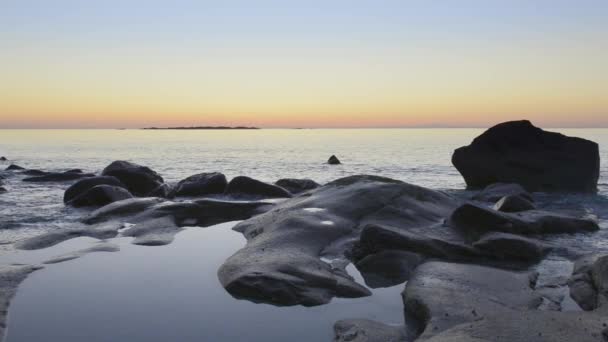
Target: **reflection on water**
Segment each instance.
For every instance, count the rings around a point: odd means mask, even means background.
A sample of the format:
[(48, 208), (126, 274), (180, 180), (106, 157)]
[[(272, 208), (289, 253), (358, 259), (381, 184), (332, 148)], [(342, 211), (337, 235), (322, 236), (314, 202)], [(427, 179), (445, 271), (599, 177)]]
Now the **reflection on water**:
[[(359, 299), (334, 299), (330, 304), (313, 308), (295, 307), (277, 307), (234, 299), (220, 285), (216, 272), (225, 259), (244, 245), (245, 241), (241, 234), (231, 231), (232, 223), (206, 228), (191, 228), (178, 235), (173, 245), (159, 247), (142, 247), (129, 244), (129, 239), (123, 238), (114, 240), (122, 247), (120, 252), (91, 254), (79, 259), (50, 266), (31, 275), (21, 286), (11, 305), (7, 342), (65, 341), (198, 341), (329, 341), (332, 336), (332, 327), (335, 321), (348, 318), (367, 318), (397, 324), (403, 324), (403, 310), (400, 294), (404, 285), (375, 290), (373, 296)], [(353, 266), (347, 269), (362, 284), (362, 279)], [(90, 240), (81, 240), (82, 245), (87, 245)]]

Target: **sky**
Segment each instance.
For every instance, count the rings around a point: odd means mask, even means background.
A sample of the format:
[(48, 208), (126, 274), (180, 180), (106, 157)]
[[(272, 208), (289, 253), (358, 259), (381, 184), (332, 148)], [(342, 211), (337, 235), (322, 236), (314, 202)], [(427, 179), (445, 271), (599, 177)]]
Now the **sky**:
[(155, 126), (241, 125), (267, 127), (484, 127), (503, 121), (526, 118), (544, 127), (608, 127), (608, 1), (604, 0), (493, 0), (359, 1), (355, 0), (249, 1), (134, 1), (0, 0), (0, 128), (129, 128)]

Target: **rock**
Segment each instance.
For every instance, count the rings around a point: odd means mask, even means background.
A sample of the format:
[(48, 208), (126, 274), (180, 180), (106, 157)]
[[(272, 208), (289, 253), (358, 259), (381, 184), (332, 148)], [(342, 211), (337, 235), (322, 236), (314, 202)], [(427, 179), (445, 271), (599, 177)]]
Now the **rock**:
[(5, 188), (0, 186), (0, 194), (8, 192), (9, 191)]
[(593, 221), (540, 210), (532, 210), (516, 213), (506, 213), (468, 203), (461, 206), (454, 211), (450, 219), (450, 224), (469, 234), (475, 240), (481, 235), (488, 232), (501, 232), (515, 234), (541, 234), (564, 233), (587, 232), (599, 230), (599, 226)]
[(490, 234), (483, 235), (481, 239), (474, 243), (473, 246), (486, 254), (489, 254), (500, 259), (521, 259), (527, 261), (539, 261), (546, 255), (549, 250), (543, 243), (537, 240), (511, 234), (503, 233), (488, 233)]
[(211, 173), (202, 173), (191, 176), (179, 182), (172, 191), (169, 197), (182, 196), (200, 196), (212, 194), (223, 194), (228, 183), (224, 174), (217, 172), (213, 172)]
[[(372, 223), (397, 223), (405, 229), (424, 230), (441, 223), (450, 213), (456, 205), (456, 200), (445, 194), (387, 178), (371, 176), (351, 176), (331, 182), (306, 194), (281, 202), (268, 212), (253, 217), (235, 226), (234, 230), (242, 232), (247, 240), (247, 245), (225, 261), (218, 271), (220, 282), (230, 294), (237, 298), (283, 306), (292, 305), (314, 306), (327, 303), (334, 297), (360, 297), (370, 295), (369, 290), (357, 283), (341, 269), (322, 261), (319, 257), (344, 258), (344, 251), (335, 246), (349, 246), (341, 243), (359, 236), (362, 227)], [(332, 255), (326, 254), (325, 250), (331, 250)]]
[(513, 196), (509, 195), (502, 198), (494, 205), (493, 209), (498, 211), (507, 212), (519, 212), (528, 210), (532, 210), (536, 209), (533, 203), (527, 199), (521, 196)]
[(6, 331), (8, 310), (11, 300), (14, 296), (20, 283), (31, 273), (42, 268), (38, 266), (24, 265), (11, 265), (9, 266), (0, 266), (0, 341), (2, 341)]
[(7, 161), (8, 159), (6, 157), (2, 156), (0, 157), (0, 161)]
[(170, 194), (172, 190), (171, 186), (165, 183), (163, 183), (158, 187), (150, 192), (148, 196), (151, 197), (158, 197), (165, 198), (169, 197)]
[(392, 326), (370, 320), (362, 319), (353, 319), (349, 320), (342, 320), (335, 323), (334, 328), (334, 342), (395, 342), (406, 341), (407, 335), (403, 326)]
[(113, 202), (128, 199), (133, 197), (129, 191), (122, 187), (107, 185), (104, 184), (95, 186), (71, 200), (67, 204), (75, 207), (94, 206), (103, 206)]
[(371, 288), (389, 287), (403, 283), (409, 279), (411, 274), (417, 266), (423, 262), (424, 258), (422, 255), (405, 251), (391, 250), (387, 250), (368, 255), (355, 263), (356, 268), (359, 270), (364, 279), (367, 286)]
[(333, 155), (328, 159), (327, 164), (334, 165), (336, 165), (341, 164), (340, 160), (334, 155)]
[(596, 192), (599, 175), (599, 151), (597, 143), (579, 138), (568, 137), (558, 133), (548, 132), (534, 126), (528, 120), (501, 123), (491, 128), (473, 140), (469, 146), (458, 148), (452, 156), (452, 163), (463, 176), (469, 188), (481, 188), (496, 182), (512, 182), (520, 184), (529, 191), (559, 191)]
[(151, 197), (153, 198), (134, 198), (117, 201), (102, 207), (94, 211), (82, 221), (87, 224), (92, 224), (113, 219), (118, 217), (133, 216), (142, 212), (146, 209), (164, 201), (164, 199)]
[(74, 173), (65, 173), (67, 172), (59, 173), (51, 172), (41, 176), (31, 177), (23, 179), (24, 182), (56, 182), (69, 181), (89, 177), (94, 177), (94, 174)]
[(80, 196), (88, 191), (92, 188), (99, 185), (106, 185), (124, 188), (126, 189), (126, 186), (115, 177), (107, 176), (97, 176), (95, 177), (90, 177), (79, 180), (73, 184), (65, 191), (63, 199), (64, 203), (68, 203), (77, 197)]
[(246, 195), (258, 197), (277, 198), (284, 198), (293, 196), (288, 191), (278, 186), (266, 183), (244, 176), (239, 176), (232, 179), (228, 184), (226, 188), (225, 193), (229, 195)]
[(119, 246), (115, 244), (105, 242), (101, 242), (91, 247), (83, 249), (73, 252), (54, 257), (44, 262), (44, 264), (54, 264), (76, 259), (81, 257), (87, 254), (95, 252), (116, 252), (120, 250)]
[(310, 179), (301, 179), (289, 178), (285, 178), (277, 181), (275, 184), (287, 190), (293, 194), (298, 194), (302, 192), (314, 189), (319, 187), (321, 185)]
[(122, 224), (112, 222), (92, 227), (90, 226), (85, 226), (61, 229), (39, 235), (34, 237), (19, 241), (15, 244), (15, 248), (23, 250), (33, 250), (45, 248), (53, 246), (64, 241), (79, 237), (89, 237), (99, 239), (107, 239), (115, 237), (118, 233), (118, 229), (122, 228)]
[(70, 169), (66, 171), (64, 172), (66, 173), (84, 173), (82, 169)]
[(534, 278), (534, 274), (508, 271), (483, 266), (438, 262), (428, 262), (418, 267), (408, 282), (402, 295), (405, 309), (406, 325), (416, 327), (419, 334), (419, 339), (424, 340), (460, 324), (498, 317), (513, 310), (522, 311), (536, 308), (541, 302), (540, 296), (535, 295), (531, 288), (531, 282)]
[(44, 171), (36, 169), (29, 169), (21, 172), (22, 174), (30, 176), (44, 176), (50, 174), (49, 172)]
[(114, 161), (102, 171), (102, 176), (112, 176), (117, 178), (124, 184), (131, 193), (137, 196), (149, 196), (151, 192), (155, 190), (164, 183), (163, 178), (150, 168), (126, 161)]
[(605, 305), (608, 301), (608, 255), (595, 254), (586, 256), (579, 259), (575, 264), (572, 276), (568, 282), (571, 297), (577, 302), (582, 309), (587, 310), (594, 310), (604, 305), (608, 310), (608, 306)]
[(20, 170), (24, 170), (26, 169), (22, 167), (14, 164), (9, 165), (6, 169), (8, 171), (15, 171)]
[(183, 229), (176, 225), (174, 218), (169, 216), (163, 216), (165, 217), (154, 218), (141, 222), (122, 232), (122, 236), (130, 236), (136, 238), (131, 243), (138, 245), (157, 246), (170, 244), (173, 240), (175, 235)]
[(494, 183), (486, 187), (472, 198), (475, 200), (494, 203), (506, 196), (517, 196), (522, 197), (527, 200), (532, 202), (533, 200), (532, 195), (525, 190), (521, 185), (514, 183)]

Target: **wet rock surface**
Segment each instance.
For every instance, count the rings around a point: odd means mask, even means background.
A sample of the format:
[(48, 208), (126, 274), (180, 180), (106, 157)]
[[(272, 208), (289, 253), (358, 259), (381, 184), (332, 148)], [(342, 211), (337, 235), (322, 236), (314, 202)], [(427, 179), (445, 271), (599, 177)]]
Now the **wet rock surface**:
[(516, 196), (510, 195), (502, 198), (494, 205), (493, 209), (498, 211), (507, 212), (519, 212), (528, 210), (532, 210), (536, 209), (533, 203), (529, 200), (522, 196)]
[(524, 189), (521, 185), (514, 183), (493, 183), (484, 188), (484, 189), (472, 197), (475, 200), (494, 203), (498, 201), (507, 196), (515, 196), (522, 197), (530, 201), (533, 201), (531, 194)]
[(122, 187), (106, 185), (97, 185), (69, 201), (67, 204), (75, 207), (94, 206), (103, 206), (113, 202), (128, 199), (133, 197), (129, 191)]
[(155, 190), (164, 183), (163, 178), (153, 170), (147, 167), (126, 161), (115, 161), (106, 167), (101, 174), (103, 176), (113, 176), (122, 182), (133, 195), (140, 196), (148, 196)]
[(85, 173), (65, 172), (50, 172), (43, 175), (25, 178), (22, 180), (25, 182), (59, 182), (70, 181), (83, 178), (90, 177), (94, 177), (94, 174)]
[(314, 189), (320, 187), (321, 185), (310, 179), (283, 178), (277, 181), (275, 184), (287, 190), (293, 194), (298, 194), (302, 192)]
[(17, 242), (14, 246), (18, 249), (27, 250), (32, 250), (46, 248), (68, 240), (79, 237), (89, 237), (99, 239), (107, 239), (115, 237), (118, 235), (118, 230), (123, 227), (121, 223), (114, 222), (110, 222), (94, 226), (87, 226), (83, 225), (71, 228), (60, 229), (58, 230), (43, 234)]
[(135, 215), (143, 211), (148, 208), (165, 201), (164, 199), (153, 197), (147, 198), (134, 198), (117, 201), (102, 207), (94, 211), (83, 219), (83, 223), (92, 224), (122, 217), (126, 217)]
[(282, 187), (267, 183), (245, 176), (239, 176), (232, 179), (228, 184), (225, 191), (225, 194), (237, 196), (241, 195), (264, 198), (285, 198), (292, 197), (291, 193)]
[(185, 196), (201, 196), (211, 194), (223, 194), (227, 185), (227, 180), (224, 174), (217, 172), (213, 172), (211, 173), (202, 173), (191, 176), (179, 182), (170, 193), (168, 197)]
[(2, 341), (4, 337), (6, 328), (6, 323), (10, 301), (16, 293), (18, 285), (31, 273), (41, 268), (40, 266), (22, 265), (12, 265), (8, 266), (0, 266), (0, 341)]
[(496, 182), (512, 182), (520, 184), (529, 191), (565, 191), (596, 192), (599, 175), (599, 149), (596, 143), (580, 138), (568, 137), (558, 133), (548, 132), (534, 126), (528, 120), (501, 123), (491, 128), (473, 140), (469, 146), (458, 148), (452, 156), (452, 163), (464, 177), (469, 188), (481, 188)]
[(358, 319), (352, 319), (350, 320), (342, 320), (335, 323), (334, 328), (334, 342), (395, 342), (406, 341), (407, 334), (403, 326), (391, 326), (370, 320)]
[(608, 302), (608, 255), (589, 255), (579, 259), (575, 264), (572, 276), (568, 282), (571, 297), (579, 304), (581, 308), (588, 311), (597, 309), (603, 306), (608, 314), (606, 306)]
[(96, 176), (82, 179), (78, 181), (73, 184), (65, 191), (63, 199), (64, 203), (68, 203), (77, 197), (83, 194), (92, 188), (99, 185), (106, 185), (119, 187), (126, 188), (126, 186), (121, 182), (117, 178), (109, 176)]

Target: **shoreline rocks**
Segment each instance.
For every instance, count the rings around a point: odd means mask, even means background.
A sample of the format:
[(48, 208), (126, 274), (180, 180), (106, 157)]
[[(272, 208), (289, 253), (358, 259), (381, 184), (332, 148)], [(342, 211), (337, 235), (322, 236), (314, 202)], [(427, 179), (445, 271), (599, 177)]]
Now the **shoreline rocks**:
[(69, 187), (64, 193), (63, 201), (67, 204), (69, 202), (80, 196), (81, 196), (92, 188), (99, 185), (105, 185), (119, 187), (127, 189), (126, 186), (115, 177), (107, 176), (97, 176), (95, 177), (90, 177), (82, 179), (76, 182)]
[(287, 190), (291, 193), (295, 195), (310, 190), (315, 189), (321, 186), (321, 185), (310, 179), (283, 178), (274, 183), (277, 185)]
[(341, 164), (340, 160), (334, 155), (333, 155), (328, 159), (327, 164), (332, 165), (337, 165)]
[(548, 132), (534, 126), (528, 120), (503, 122), (490, 128), (481, 135), (474, 139), (470, 145), (456, 149), (452, 157), (452, 163), (463, 176), (469, 189), (482, 188), (493, 183), (502, 182), (512, 182), (520, 184), (529, 191), (546, 191), (596, 192), (599, 175), (599, 149), (596, 143), (584, 139), (565, 136), (559, 133)]
[(276, 198), (287, 198), (292, 197), (291, 193), (282, 187), (263, 182), (246, 176), (237, 176), (230, 181), (226, 187), (225, 194), (238, 196), (241, 195), (257, 197)]
[(67, 204), (75, 207), (96, 206), (103, 206), (118, 201), (133, 198), (133, 196), (129, 191), (122, 187), (102, 184), (103, 185), (97, 185), (87, 190), (83, 193), (72, 199)]
[(101, 174), (103, 176), (113, 176), (122, 182), (133, 195), (140, 197), (148, 196), (155, 190), (161, 186), (164, 182), (163, 178), (153, 170), (147, 167), (126, 161), (114, 161), (103, 170)]
[(217, 172), (213, 172), (211, 173), (202, 173), (191, 176), (181, 181), (173, 188), (168, 196), (169, 198), (173, 198), (177, 196), (188, 196), (190, 197), (207, 195), (212, 194), (223, 194), (228, 184), (224, 174)]

